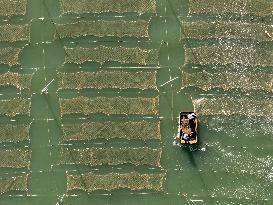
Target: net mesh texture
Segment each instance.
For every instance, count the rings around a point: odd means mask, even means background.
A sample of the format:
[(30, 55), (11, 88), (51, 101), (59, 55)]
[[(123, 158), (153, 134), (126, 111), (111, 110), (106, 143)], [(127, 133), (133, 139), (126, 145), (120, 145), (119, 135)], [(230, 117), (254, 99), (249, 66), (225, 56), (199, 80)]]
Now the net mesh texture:
[(78, 149), (62, 148), (60, 156), (60, 164), (81, 164), (94, 166), (101, 165), (111, 165), (130, 164), (138, 166), (139, 165), (146, 165), (160, 167), (160, 162), (162, 150), (160, 149), (153, 149), (146, 147), (141, 148), (94, 148)]
[(182, 38), (189, 38), (202, 40), (211, 39), (246, 39), (260, 41), (260, 42), (267, 41), (273, 41), (273, 26), (261, 23), (254, 23), (239, 22), (219, 21), (213, 22), (205, 21), (201, 21), (189, 22), (181, 21), (183, 28), (183, 32)]
[(21, 141), (28, 140), (30, 139), (29, 128), (30, 130), (30, 125), (20, 124), (21, 125), (4, 124), (0, 124), (0, 143), (11, 142), (17, 142)]
[(96, 13), (112, 12), (119, 13), (127, 13), (132, 12), (140, 14), (147, 13), (156, 13), (156, 0), (140, 0), (136, 1), (132, 0), (95, 0), (91, 2), (92, 1), (86, 0), (60, 0), (60, 8), (61, 14), (75, 14)]
[(17, 115), (25, 115), (30, 116), (31, 100), (26, 98), (17, 97), (9, 100), (0, 100), (0, 115), (4, 115), (6, 116), (13, 117)]
[(87, 88), (103, 89), (108, 88), (125, 89), (132, 88), (145, 90), (146, 89), (157, 89), (156, 80), (156, 72), (131, 72), (117, 71), (113, 72), (103, 71), (97, 72), (88, 72), (66, 73), (58, 73), (58, 79), (59, 89), (75, 89), (79, 90)]
[(10, 16), (25, 15), (26, 13), (27, 0), (1, 0), (0, 3), (0, 16)]
[(82, 190), (88, 192), (92, 192), (98, 190), (105, 190), (110, 191), (116, 189), (144, 190), (148, 190), (163, 191), (163, 184), (165, 180), (165, 174), (141, 174), (137, 172), (132, 172), (128, 173), (111, 173), (102, 175), (91, 173), (87, 173), (80, 175), (67, 175), (67, 191), (76, 190)]
[(23, 74), (8, 72), (6, 73), (0, 74), (0, 86), (8, 86), (10, 85), (16, 87), (16, 88), (21, 90), (22, 89), (26, 89), (30, 90), (31, 86), (31, 83), (33, 76), (32, 74)]
[(185, 48), (185, 64), (189, 64), (208, 65), (212, 64), (213, 65), (222, 65), (237, 64), (241, 64), (247, 66), (260, 66), (264, 67), (273, 66), (273, 50), (265, 48), (245, 47), (240, 46), (236, 44), (229, 45), (207, 46), (203, 46), (192, 48)]
[(10, 149), (12, 150), (0, 150), (0, 167), (7, 168), (30, 168), (31, 152), (30, 150), (14, 149)]
[(121, 122), (109, 121), (104, 122), (93, 122), (78, 124), (63, 124), (63, 128), (64, 136), (63, 141), (80, 140), (86, 140), (105, 139), (110, 140), (108, 139), (121, 138), (131, 140), (161, 140), (160, 127), (160, 122), (137, 121)]
[(12, 177), (0, 178), (0, 194), (8, 193), (14, 191), (18, 191), (27, 192), (28, 190), (27, 183), (28, 185), (28, 175), (24, 175), (20, 176)]
[(84, 47), (69, 48), (65, 47), (65, 52), (66, 54), (65, 59), (65, 63), (70, 63), (81, 64), (85, 62), (96, 62), (102, 64), (109, 62), (118, 62), (122, 64), (127, 64), (129, 63), (143, 65), (157, 65), (159, 62), (158, 56), (159, 54), (157, 49), (146, 49), (136, 48), (114, 47), (110, 47), (100, 46), (95, 48), (82, 48)]
[(273, 75), (266, 73), (252, 73), (244, 72), (246, 73), (232, 72), (211, 73), (206, 71), (188, 73), (183, 71), (182, 74), (182, 88), (189, 87), (191, 86), (200, 88), (206, 91), (215, 88), (220, 88), (224, 90), (239, 89), (243, 91), (257, 90), (269, 92), (272, 92)]
[(121, 20), (111, 21), (100, 20), (96, 21), (80, 21), (76, 23), (66, 24), (56, 24), (56, 31), (55, 38), (75, 38), (85, 36), (92, 36), (103, 37), (110, 36), (125, 37), (148, 38), (149, 36), (148, 29), (149, 31), (149, 21), (140, 20), (134, 21), (127, 21)]
[(190, 15), (195, 14), (206, 14), (210, 15), (225, 14), (251, 15), (258, 16), (271, 16), (273, 12), (272, 7), (273, 9), (273, 2), (272, 2), (265, 0), (189, 0), (189, 13)]
[(137, 98), (113, 97), (96, 97), (92, 98), (80, 96), (75, 98), (69, 99), (60, 99), (61, 115), (70, 114), (82, 114), (87, 115), (97, 113), (101, 113), (110, 115), (113, 114), (133, 114), (150, 115), (154, 115), (158, 114), (158, 97), (152, 98), (145, 98), (141, 97)]

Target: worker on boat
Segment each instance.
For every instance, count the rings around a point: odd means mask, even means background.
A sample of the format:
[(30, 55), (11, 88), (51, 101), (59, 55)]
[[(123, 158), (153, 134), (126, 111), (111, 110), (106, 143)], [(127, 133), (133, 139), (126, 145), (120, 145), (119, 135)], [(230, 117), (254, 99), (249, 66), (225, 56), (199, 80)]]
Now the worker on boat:
[(183, 141), (184, 139), (187, 143), (190, 139), (190, 138), (189, 134), (184, 134), (183, 137)]
[(194, 130), (194, 121), (196, 118), (196, 114), (195, 113), (191, 113), (187, 115), (187, 116), (189, 120), (189, 124), (192, 130)]
[(196, 114), (195, 113), (191, 113), (187, 115), (187, 116), (190, 121), (196, 118)]

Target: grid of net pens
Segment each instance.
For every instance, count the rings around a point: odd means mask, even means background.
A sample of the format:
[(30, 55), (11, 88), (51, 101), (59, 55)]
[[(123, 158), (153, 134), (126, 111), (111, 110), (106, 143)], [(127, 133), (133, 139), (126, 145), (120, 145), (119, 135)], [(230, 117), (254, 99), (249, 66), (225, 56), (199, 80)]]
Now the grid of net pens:
[(22, 52), (28, 44), (30, 40), (30, 26), (25, 16), (27, 3), (26, 0), (14, 1), (4, 0), (0, 2), (0, 16), (1, 20), (0, 31), (0, 65), (0, 87), (1, 91), (0, 104), (0, 162), (0, 195), (12, 193), (16, 194), (21, 193), (26, 193), (28, 190), (28, 181), (31, 158), (31, 150), (29, 146), (30, 142), (30, 133), (29, 133), (31, 122), (30, 118), (31, 100), (31, 82), (35, 71), (31, 69), (22, 69), (21, 65), (22, 61)]
[[(67, 194), (86, 192), (91, 193), (108, 193), (113, 190), (159, 192), (163, 191), (165, 177), (165, 173), (161, 166), (161, 156), (162, 150), (160, 146), (161, 138), (159, 116), (159, 103), (157, 83), (157, 72), (159, 68), (159, 48), (150, 43), (150, 19), (156, 12), (156, 0), (133, 1), (129, 0), (107, 1), (96, 0), (91, 2), (78, 0), (72, 2), (68, 0), (60, 0), (60, 11), (61, 15), (56, 24), (54, 38), (62, 42), (65, 54), (64, 61), (57, 73), (57, 90), (59, 97), (60, 114), (62, 121), (62, 134), (61, 145), (58, 158), (55, 165), (67, 170)], [(103, 142), (99, 146), (92, 142)], [(150, 144), (158, 145), (150, 148)], [(112, 146), (107, 146), (108, 142)]]
[[(189, 13), (187, 19), (180, 19), (181, 23), (181, 38), (185, 43), (185, 57), (184, 68), (182, 72), (182, 88), (191, 87), (195, 87), (214, 95), (229, 93), (239, 94), (239, 98), (223, 97), (207, 97), (194, 100), (193, 103), (198, 111), (204, 115), (208, 115), (210, 110), (212, 115), (217, 113), (220, 114), (231, 115), (237, 113), (248, 116), (252, 116), (271, 115), (259, 109), (268, 110), (272, 103), (271, 98), (257, 99), (256, 96), (257, 92), (268, 93), (272, 93), (272, 40), (272, 26), (269, 21), (273, 13), (269, 10), (272, 6), (272, 2), (266, 1), (223, 1), (189, 0)], [(210, 106), (216, 108), (212, 110)], [(202, 20), (199, 19), (202, 15)], [(236, 102), (236, 105), (231, 102)]]
[[(229, 201), (253, 198), (260, 199), (272, 199), (271, 193), (264, 191), (271, 186), (270, 178), (271, 168), (261, 168), (266, 167), (268, 163), (272, 165), (272, 160), (260, 155), (271, 152), (266, 145), (257, 141), (255, 149), (261, 147), (264, 151), (255, 153), (250, 150), (251, 142), (247, 143), (255, 138), (261, 139), (272, 132), (272, 125), (268, 122), (272, 121), (272, 58), (272, 1), (260, 0), (234, 0), (230, 1), (222, 0), (188, 0), (189, 11), (187, 17), (180, 18), (181, 28), (181, 40), (184, 44), (185, 60), (182, 70), (182, 91), (191, 92), (193, 105), (202, 122), (212, 131), (224, 134), (221, 139), (214, 140), (210, 136), (210, 142), (224, 155), (216, 159), (220, 162), (211, 165), (212, 169), (226, 160), (224, 168), (228, 172), (237, 172), (244, 170), (242, 175), (255, 173), (251, 179), (256, 178), (265, 183), (257, 187), (258, 181), (247, 187), (244, 183), (239, 183), (233, 186), (220, 184), (210, 189), (213, 197), (223, 198), (227, 197)], [(239, 145), (244, 145), (248, 150), (243, 155), (235, 148)], [(257, 159), (261, 161), (259, 167), (254, 166), (248, 167), (250, 158), (253, 163)], [(229, 153), (224, 147), (228, 147), (229, 142), (231, 148)], [(255, 194), (250, 197), (251, 190), (255, 190)], [(261, 176), (258, 172), (264, 173)]]
[[(66, 181), (63, 185), (66, 189), (66, 195), (81, 192), (107, 191), (124, 189), (137, 192), (144, 191), (163, 192), (165, 177), (165, 172), (161, 165), (161, 138), (159, 116), (159, 101), (157, 83), (157, 74), (159, 67), (159, 49), (150, 42), (150, 31), (151, 18), (156, 14), (156, 0), (142, 0), (137, 2), (129, 0), (105, 1), (62, 0), (58, 1), (58, 15), (53, 17), (49, 14), (50, 26), (44, 24), (45, 19), (32, 17), (35, 13), (28, 14), (29, 10), (33, 11), (35, 2), (24, 0), (13, 1), (3, 0), (0, 3), (0, 16), (1, 20), (0, 29), (0, 62), (1, 66), (0, 81), (1, 92), (0, 99), (0, 141), (1, 145), (0, 154), (0, 194), (7, 196), (39, 196), (39, 188), (36, 187), (36, 176), (60, 171), (66, 174)], [(50, 44), (60, 46), (64, 56), (62, 63), (57, 67), (51, 68), (47, 66), (46, 44)], [(42, 137), (50, 135), (51, 129), (49, 125), (51, 120), (55, 120), (61, 133), (56, 144), (49, 140), (39, 139), (39, 125), (42, 129), (40, 133)], [(55, 148), (44, 154), (45, 161), (49, 160), (50, 169), (45, 168), (48, 162), (43, 162), (41, 152), (54, 144)], [(52, 36), (51, 40), (46, 42), (46, 34), (36, 28), (36, 24), (48, 32)], [(54, 119), (49, 115), (52, 105), (56, 111), (51, 115), (58, 116)], [(51, 94), (56, 95), (57, 99), (53, 103), (49, 100)], [(109, 147), (105, 146), (110, 140), (113, 144)], [(48, 10), (47, 5), (43, 4), (43, 10)], [(55, 81), (55, 86), (50, 85)]]

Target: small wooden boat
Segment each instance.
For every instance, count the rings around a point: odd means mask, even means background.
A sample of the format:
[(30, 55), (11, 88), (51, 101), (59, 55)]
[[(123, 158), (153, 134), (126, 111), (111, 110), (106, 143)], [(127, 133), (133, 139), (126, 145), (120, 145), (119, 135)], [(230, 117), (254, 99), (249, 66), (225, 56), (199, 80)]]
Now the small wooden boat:
[(181, 112), (180, 111), (178, 125), (179, 123), (178, 130), (178, 134), (175, 140), (179, 142), (179, 144), (196, 144), (197, 142), (197, 130), (198, 120), (197, 113), (193, 112)]

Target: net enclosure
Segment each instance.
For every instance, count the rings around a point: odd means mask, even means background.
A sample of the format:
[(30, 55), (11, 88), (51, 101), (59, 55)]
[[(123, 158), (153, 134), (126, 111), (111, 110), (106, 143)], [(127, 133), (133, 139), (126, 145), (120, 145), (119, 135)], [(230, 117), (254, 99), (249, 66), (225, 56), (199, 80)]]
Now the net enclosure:
[(273, 9), (273, 2), (266, 0), (189, 0), (189, 15), (196, 14), (221, 15), (233, 14), (242, 15), (266, 16), (272, 16), (273, 12), (272, 7)]
[(62, 126), (64, 135), (63, 139), (64, 141), (79, 140), (87, 140), (104, 139), (108, 140), (110, 139), (119, 138), (131, 140), (161, 140), (160, 127), (160, 121), (155, 122), (143, 121), (128, 121), (126, 122), (108, 121), (105, 122), (90, 122), (86, 123), (68, 124), (63, 124)]
[(7, 100), (0, 100), (0, 115), (4, 115), (6, 116), (13, 117), (17, 115), (26, 115), (30, 116), (31, 100), (27, 98), (18, 97), (16, 98), (11, 99)]
[(76, 14), (97, 13), (111, 12), (118, 13), (136, 13), (140, 14), (147, 13), (156, 13), (156, 0), (140, 0), (136, 1), (132, 0), (93, 0), (92, 2), (88, 0), (59, 0), (60, 4), (60, 11), (62, 15), (67, 14)]
[(12, 149), (8, 150), (0, 150), (0, 167), (5, 168), (27, 168), (29, 169), (30, 167), (31, 151), (29, 150), (15, 149)]
[(254, 73), (246, 72), (242, 73), (236, 72), (223, 72), (211, 73), (206, 71), (194, 72), (188, 72), (182, 71), (182, 88), (189, 87), (194, 86), (192, 87), (197, 87), (207, 91), (214, 88), (220, 88), (224, 90), (239, 89), (243, 91), (258, 90), (269, 92), (272, 92), (273, 74), (265, 73)]
[(113, 165), (130, 164), (138, 166), (139, 165), (144, 165), (160, 167), (160, 162), (162, 150), (160, 149), (152, 149), (147, 147), (139, 148), (115, 148), (92, 148), (78, 149), (62, 148), (61, 150), (59, 164), (78, 164), (95, 166), (102, 165)]
[(30, 138), (29, 132), (30, 126), (31, 125), (23, 124), (14, 125), (10, 124), (0, 124), (0, 143), (14, 142), (18, 142), (31, 139)]
[(6, 48), (0, 48), (0, 64), (3, 64), (11, 66), (18, 65), (20, 64), (20, 60), (19, 58), (21, 54), (22, 50), (23, 49), (18, 48), (8, 47)]
[(108, 88), (125, 89), (132, 88), (145, 90), (146, 89), (157, 89), (156, 80), (156, 72), (134, 72), (114, 71), (108, 72), (110, 71), (101, 71), (97, 72), (88, 72), (66, 73), (58, 73), (58, 81), (59, 89), (75, 89), (79, 90), (87, 88), (103, 89)]
[(224, 39), (222, 38), (231, 39), (246, 39), (260, 41), (260, 42), (265, 41), (273, 41), (273, 29), (272, 25), (269, 25), (261, 23), (251, 23), (241, 22), (219, 21), (212, 22), (206, 21), (201, 21), (187, 22), (181, 20), (182, 26), (183, 24), (182, 38), (189, 38), (202, 40), (209, 39)]
[[(257, 117), (250, 116), (252, 117), (244, 116), (242, 116), (238, 118), (236, 118), (228, 116), (219, 116), (219, 115), (215, 117), (211, 116), (203, 116), (202, 118), (202, 122), (211, 130), (225, 134), (231, 136), (230, 140), (232, 140), (229, 142), (232, 142), (236, 136), (240, 135), (241, 136), (245, 136), (249, 138), (254, 138), (261, 133), (263, 133), (268, 136), (269, 136), (269, 139), (273, 134), (273, 119), (269, 118)], [(245, 139), (246, 138), (242, 139), (244, 141)]]
[(17, 115), (26, 115), (30, 116), (30, 111), (31, 103), (30, 99), (26, 98), (18, 97), (16, 98), (15, 98), (7, 100), (0, 100), (0, 115), (4, 115), (9, 117), (13, 117)]
[(0, 76), (0, 86), (12, 86), (16, 87), (16, 88), (21, 90), (22, 89), (26, 89), (30, 90), (31, 86), (31, 82), (33, 77), (33, 74), (23, 74), (8, 72), (4, 73), (1, 73)]
[(66, 114), (82, 114), (87, 115), (96, 113), (109, 114), (109, 115), (114, 114), (133, 114), (150, 115), (154, 115), (158, 114), (158, 97), (149, 98), (139, 97), (134, 98), (116, 97), (91, 97), (93, 98), (81, 96), (76, 98), (68, 99), (60, 99), (60, 103), (61, 113), (62, 116)]
[(144, 49), (136, 47), (137, 48), (127, 48), (119, 46), (120, 47), (110, 47), (101, 46), (94, 48), (82, 48), (84, 47), (69, 48), (65, 47), (65, 63), (70, 63), (81, 64), (85, 62), (96, 62), (102, 64), (109, 62), (117, 62), (123, 64), (127, 64), (132, 63), (130, 64), (149, 65), (158, 65), (159, 61), (158, 57), (159, 53), (158, 49)]
[(228, 45), (203, 46), (192, 48), (185, 48), (185, 64), (189, 64), (208, 65), (210, 64), (215, 65), (241, 64), (247, 66), (260, 66), (264, 67), (273, 66), (273, 50), (267, 48), (243, 47), (236, 44)]
[(104, 37), (108, 36), (127, 37), (145, 38), (149, 38), (149, 21), (141, 20), (131, 21), (119, 20), (111, 21), (101, 20), (96, 21), (80, 21), (75, 23), (65, 24), (57, 24), (56, 29), (55, 38), (75, 38), (85, 36), (89, 36)]
[(27, 192), (28, 190), (28, 185), (27, 187), (28, 181), (28, 175), (20, 175), (22, 176), (18, 176), (10, 177), (0, 178), (0, 194), (8, 193), (14, 191), (18, 191)]
[(26, 24), (24, 25), (6, 24), (0, 26), (0, 41), (5, 42), (9, 42), (26, 41), (30, 42), (30, 25)]
[(26, 13), (27, 0), (1, 0), (0, 3), (0, 16), (10, 16), (25, 15)]
[(235, 115), (250, 116), (261, 117), (265, 117), (272, 118), (273, 114), (268, 111), (272, 110), (273, 106), (273, 101), (270, 99), (256, 99), (252, 97), (234, 97), (221, 96), (217, 97), (206, 97), (195, 99), (193, 100), (193, 104), (196, 111), (197, 112), (201, 115), (221, 115), (226, 116)]
[(153, 190), (158, 192), (163, 191), (163, 186), (165, 179), (165, 173), (159, 174), (143, 174), (136, 172), (131, 172), (127, 173), (115, 173), (101, 174), (103, 175), (92, 173), (87, 173), (79, 175), (73, 175), (67, 174), (67, 191), (78, 190), (82, 190), (86, 192), (92, 192), (98, 190), (103, 190), (110, 191), (116, 189), (128, 189), (137, 191), (138, 190)]

